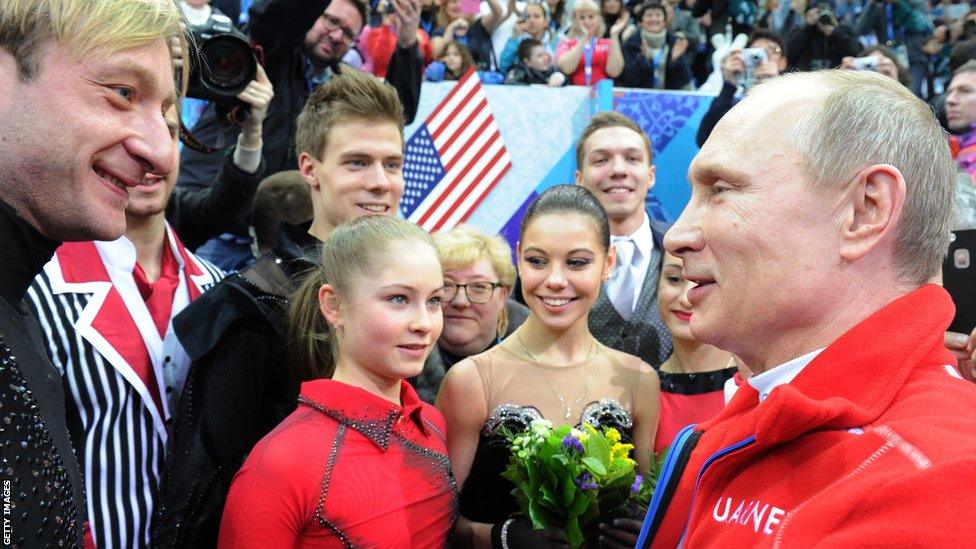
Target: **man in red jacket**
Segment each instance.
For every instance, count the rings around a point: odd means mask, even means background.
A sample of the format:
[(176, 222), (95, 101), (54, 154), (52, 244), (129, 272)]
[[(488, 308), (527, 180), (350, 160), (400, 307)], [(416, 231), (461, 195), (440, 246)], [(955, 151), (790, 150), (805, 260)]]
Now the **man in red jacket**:
[(961, 546), (976, 539), (971, 506), (976, 497), (976, 387), (957, 378), (952, 355), (943, 347), (943, 334), (954, 313), (947, 292), (927, 283), (938, 271), (949, 237), (954, 168), (945, 139), (931, 111), (902, 86), (878, 74), (844, 71), (789, 74), (760, 85), (722, 119), (690, 168), (692, 200), (665, 238), (666, 249), (684, 259), (684, 276), (698, 285), (688, 294), (695, 311), (690, 324), (694, 337), (737, 354), (753, 373), (722, 413), (707, 423), (684, 429), (674, 441), (637, 543), (638, 547), (875, 546)]

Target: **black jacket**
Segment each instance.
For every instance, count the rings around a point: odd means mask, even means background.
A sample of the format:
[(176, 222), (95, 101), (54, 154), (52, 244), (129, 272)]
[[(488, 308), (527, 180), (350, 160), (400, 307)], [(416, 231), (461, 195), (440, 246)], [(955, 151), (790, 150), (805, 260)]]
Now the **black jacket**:
[(263, 159), (255, 173), (251, 174), (240, 169), (233, 162), (234, 146), (225, 152), (222, 168), (211, 186), (201, 188), (175, 187), (166, 208), (166, 218), (188, 249), (195, 249), (206, 241), (223, 233), (247, 234), (247, 221), (255, 191), (265, 172)]
[(669, 89), (673, 90), (686, 88), (691, 81), (693, 75), (687, 62), (688, 52), (675, 60), (671, 59), (671, 52), (677, 37), (669, 31), (666, 36), (667, 52), (664, 56), (665, 60), (665, 87), (657, 86), (654, 80), (654, 73), (655, 69), (653, 60), (645, 57), (642, 52), (642, 36), (638, 28), (622, 43), (622, 51), (625, 62), (624, 70), (615, 83), (624, 87)]
[(171, 434), (163, 467), (152, 535), (152, 547), (215, 547), (223, 509), (231, 482), (252, 447), (296, 407), (299, 390), (298, 379), (288, 370), (284, 357), (286, 329), (287, 298), (297, 287), (305, 271), (314, 266), (318, 256), (318, 241), (306, 233), (304, 228), (290, 227), (279, 233), (279, 245), (245, 270), (228, 277), (188, 306), (173, 321), (175, 330), (192, 361)]
[(708, 110), (703, 117), (696, 133), (696, 142), (699, 147), (703, 145), (718, 122), (739, 100), (735, 95), (738, 87), (726, 81), (723, 81), (723, 86), (718, 96), (714, 98)]
[(53, 255), (60, 243), (47, 239), (0, 199), (0, 407), (0, 467), (2, 471), (5, 533), (10, 528), (10, 543), (24, 547), (81, 547), (87, 507), (79, 464), (68, 436), (64, 388), (59, 374), (47, 357), (37, 322), (23, 301), (31, 282)]
[[(263, 151), (268, 176), (283, 170), (297, 169), (297, 156), (295, 149), (296, 118), (301, 111), (309, 94), (309, 86), (306, 78), (305, 35), (328, 5), (330, 0), (257, 0), (249, 11), (249, 31), (251, 39), (264, 49), (265, 67), (274, 92), (263, 127)], [(423, 73), (423, 60), (419, 48), (416, 43), (411, 49), (397, 47), (390, 61), (387, 76), (388, 82), (396, 88), (404, 109), (404, 117), (408, 124), (416, 116)], [(181, 161), (180, 185), (207, 186), (215, 179), (220, 166), (219, 157), (185, 149)], [(205, 144), (223, 143), (225, 147), (234, 145), (240, 130), (238, 126), (220, 127), (217, 123), (214, 107), (209, 105), (192, 131)], [(331, 70), (340, 71), (349, 67), (340, 65)]]
[[(548, 84), (548, 78), (557, 70), (553, 67), (546, 71), (541, 71), (525, 66), (520, 62), (514, 64), (509, 70), (505, 77), (504, 84), (515, 84), (519, 85), (540, 84)], [(564, 84), (568, 83), (568, 77)]]
[(802, 71), (816, 70), (838, 67), (845, 56), (855, 57), (863, 49), (860, 42), (849, 26), (841, 24), (835, 28), (834, 32), (829, 36), (825, 35), (814, 25), (805, 25), (789, 35), (786, 49), (790, 65)]

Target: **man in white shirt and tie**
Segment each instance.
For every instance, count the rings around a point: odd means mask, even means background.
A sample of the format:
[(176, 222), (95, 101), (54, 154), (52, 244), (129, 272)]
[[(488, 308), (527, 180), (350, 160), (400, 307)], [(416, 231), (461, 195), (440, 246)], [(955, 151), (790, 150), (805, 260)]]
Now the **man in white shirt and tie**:
[(590, 330), (604, 344), (639, 357), (657, 368), (672, 352), (671, 338), (658, 313), (657, 300), (657, 284), (660, 272), (663, 235), (668, 226), (650, 220), (644, 208), (645, 198), (655, 182), (652, 147), (648, 138), (637, 124), (622, 114), (614, 112), (603, 112), (594, 116), (583, 132), (576, 146), (577, 169), (575, 182), (593, 193), (607, 211), (613, 243), (617, 250), (617, 267), (598, 298), (589, 317)]

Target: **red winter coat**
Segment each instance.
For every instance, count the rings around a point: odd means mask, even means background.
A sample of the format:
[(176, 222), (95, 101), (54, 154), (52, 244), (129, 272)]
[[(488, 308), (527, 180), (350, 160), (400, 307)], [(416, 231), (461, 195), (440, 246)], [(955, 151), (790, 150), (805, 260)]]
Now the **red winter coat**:
[[(850, 330), (816, 357), (790, 384), (777, 387), (760, 405), (756, 390), (744, 384), (724, 411), (695, 430), (701, 433), (693, 452), (681, 454), (699, 435), (683, 430), (672, 447), (638, 547), (702, 547), (813, 546), (844, 547), (971, 546), (976, 540), (976, 386), (950, 374), (955, 358), (944, 348), (943, 334), (953, 315), (952, 301), (944, 290), (931, 284), (898, 299)], [(678, 482), (672, 498), (665, 486)], [(681, 475), (681, 457), (688, 461)]]

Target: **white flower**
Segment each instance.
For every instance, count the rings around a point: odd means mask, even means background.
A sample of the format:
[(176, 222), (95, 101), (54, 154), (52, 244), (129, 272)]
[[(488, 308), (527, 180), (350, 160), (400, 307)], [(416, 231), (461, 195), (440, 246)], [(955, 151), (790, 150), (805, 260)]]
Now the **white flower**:
[(536, 419), (531, 421), (530, 427), (535, 434), (540, 436), (544, 436), (549, 435), (551, 431), (553, 426), (551, 422), (545, 419)]

